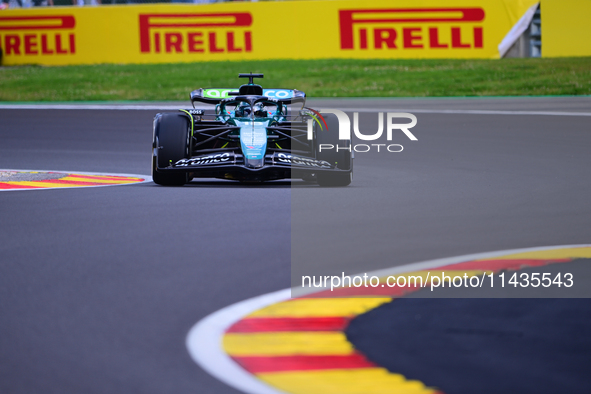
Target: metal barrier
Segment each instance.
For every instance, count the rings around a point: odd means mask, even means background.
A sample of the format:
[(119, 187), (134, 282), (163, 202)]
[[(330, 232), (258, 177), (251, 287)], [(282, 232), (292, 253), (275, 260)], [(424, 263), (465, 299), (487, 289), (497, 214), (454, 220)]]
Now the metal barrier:
[(541, 10), (540, 6), (538, 6), (528, 30), (529, 36), (529, 57), (541, 57), (542, 44), (541, 25)]

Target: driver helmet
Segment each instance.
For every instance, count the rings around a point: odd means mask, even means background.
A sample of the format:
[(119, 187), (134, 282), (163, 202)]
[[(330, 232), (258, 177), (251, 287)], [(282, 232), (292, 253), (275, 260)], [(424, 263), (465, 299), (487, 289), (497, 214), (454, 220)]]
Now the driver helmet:
[(249, 104), (247, 103), (241, 102), (235, 111), (235, 116), (238, 117), (248, 117), (251, 113), (251, 108)]
[(256, 103), (253, 108), (255, 117), (267, 117), (268, 115), (268, 113), (266, 109), (262, 103)]

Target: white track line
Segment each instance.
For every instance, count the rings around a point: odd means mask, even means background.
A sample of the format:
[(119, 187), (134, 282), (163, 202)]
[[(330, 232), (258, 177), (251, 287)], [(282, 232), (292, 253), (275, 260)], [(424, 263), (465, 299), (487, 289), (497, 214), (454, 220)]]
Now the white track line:
[[(215, 312), (202, 319), (190, 329), (186, 339), (186, 344), (189, 353), (193, 360), (206, 371), (221, 381), (247, 394), (286, 394), (270, 386), (258, 379), (234, 362), (222, 348), (223, 335), (228, 328), (245, 316), (255, 311), (270, 305), (290, 299), (292, 294), (292, 289), (285, 289), (242, 301), (226, 307)], [(524, 248), (465, 255), (426, 261), (374, 271), (366, 274), (370, 276), (385, 276), (418, 270), (427, 269), (468, 261), (491, 258), (509, 254), (566, 248), (591, 247), (591, 243), (590, 244), (570, 245)], [(304, 294), (305, 292), (294, 288), (294, 292)]]
[[(456, 110), (434, 109), (408, 109), (394, 108), (372, 109), (360, 109), (351, 107), (349, 108), (338, 108), (344, 111), (351, 112), (368, 112), (372, 113), (383, 112), (404, 112), (434, 114), (464, 114), (487, 115), (524, 115), (547, 116), (582, 116), (587, 117), (591, 116), (591, 112), (574, 112), (552, 111), (520, 111), (498, 110), (466, 110), (460, 109)], [(150, 110), (154, 111), (165, 110), (177, 110), (180, 108), (190, 108), (190, 105), (183, 106), (161, 105), (130, 105), (124, 104), (120, 105), (100, 104), (0, 104), (0, 109), (36, 109), (59, 110)], [(201, 107), (195, 107), (199, 109), (204, 109)]]
[(452, 110), (420, 109), (401, 109), (397, 108), (389, 109), (366, 109), (344, 108), (340, 108), (342, 111), (349, 112), (376, 113), (381, 112), (406, 112), (415, 113), (438, 114), (456, 114), (489, 115), (514, 115), (557, 116), (584, 116), (586, 117), (591, 116), (591, 112), (570, 112), (548, 111), (519, 111), (497, 110)]
[(184, 107), (182, 106), (162, 105), (111, 105), (107, 104), (103, 105), (99, 104), (0, 104), (0, 109), (15, 109), (62, 110), (177, 110), (181, 108), (191, 108), (190, 103)]
[(186, 337), (186, 345), (193, 360), (206, 371), (224, 383), (248, 394), (284, 394), (284, 392), (276, 389), (256, 378), (233, 361), (222, 348), (222, 338), (227, 328), (245, 316), (256, 310), (291, 298), (291, 288), (267, 294), (239, 302), (212, 313), (193, 326)]
[(72, 189), (85, 188), (105, 187), (112, 186), (124, 186), (144, 183), (151, 182), (152, 180), (151, 176), (141, 175), (136, 174), (110, 173), (89, 172), (73, 171), (38, 170), (30, 169), (25, 170), (21, 169), (0, 169), (0, 171), (33, 172), (45, 172), (69, 174), (94, 175), (101, 176), (118, 176), (127, 177), (142, 178), (145, 180), (138, 182), (134, 182), (122, 184), (99, 184), (91, 186), (81, 186), (59, 187), (28, 188), (10, 189), (0, 189), (0, 192), (6, 192), (40, 190)]

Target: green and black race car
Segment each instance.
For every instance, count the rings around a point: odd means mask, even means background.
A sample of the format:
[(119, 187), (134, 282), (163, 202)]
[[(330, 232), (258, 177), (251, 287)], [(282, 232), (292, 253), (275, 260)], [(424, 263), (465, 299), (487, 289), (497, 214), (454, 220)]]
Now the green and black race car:
[[(353, 164), (350, 140), (339, 140), (339, 122), (334, 114), (322, 114), (315, 110), (305, 107), (306, 94), (296, 89), (264, 89), (259, 85), (253, 83), (253, 78), (263, 78), (263, 74), (250, 74), (238, 74), (250, 80), (238, 89), (197, 89), (190, 94), (193, 108), (171, 113), (158, 113), (154, 119), (153, 140), (152, 177), (155, 183), (162, 185), (182, 185), (194, 178), (216, 178), (246, 181), (262, 181), (282, 179), (302, 179), (316, 182), (322, 186), (348, 186), (352, 181)], [(202, 104), (199, 108), (194, 107), (196, 103)]]

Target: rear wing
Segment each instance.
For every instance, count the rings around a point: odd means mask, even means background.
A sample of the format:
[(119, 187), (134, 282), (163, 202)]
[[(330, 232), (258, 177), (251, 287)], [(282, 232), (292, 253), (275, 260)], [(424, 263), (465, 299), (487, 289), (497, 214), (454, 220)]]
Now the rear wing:
[[(208, 88), (206, 89), (198, 89), (191, 92), (191, 103), (196, 101), (211, 104), (216, 104), (225, 99), (236, 96), (240, 89), (216, 88)], [(306, 94), (296, 89), (263, 89), (263, 95), (267, 97), (287, 104), (293, 102), (305, 102)]]

